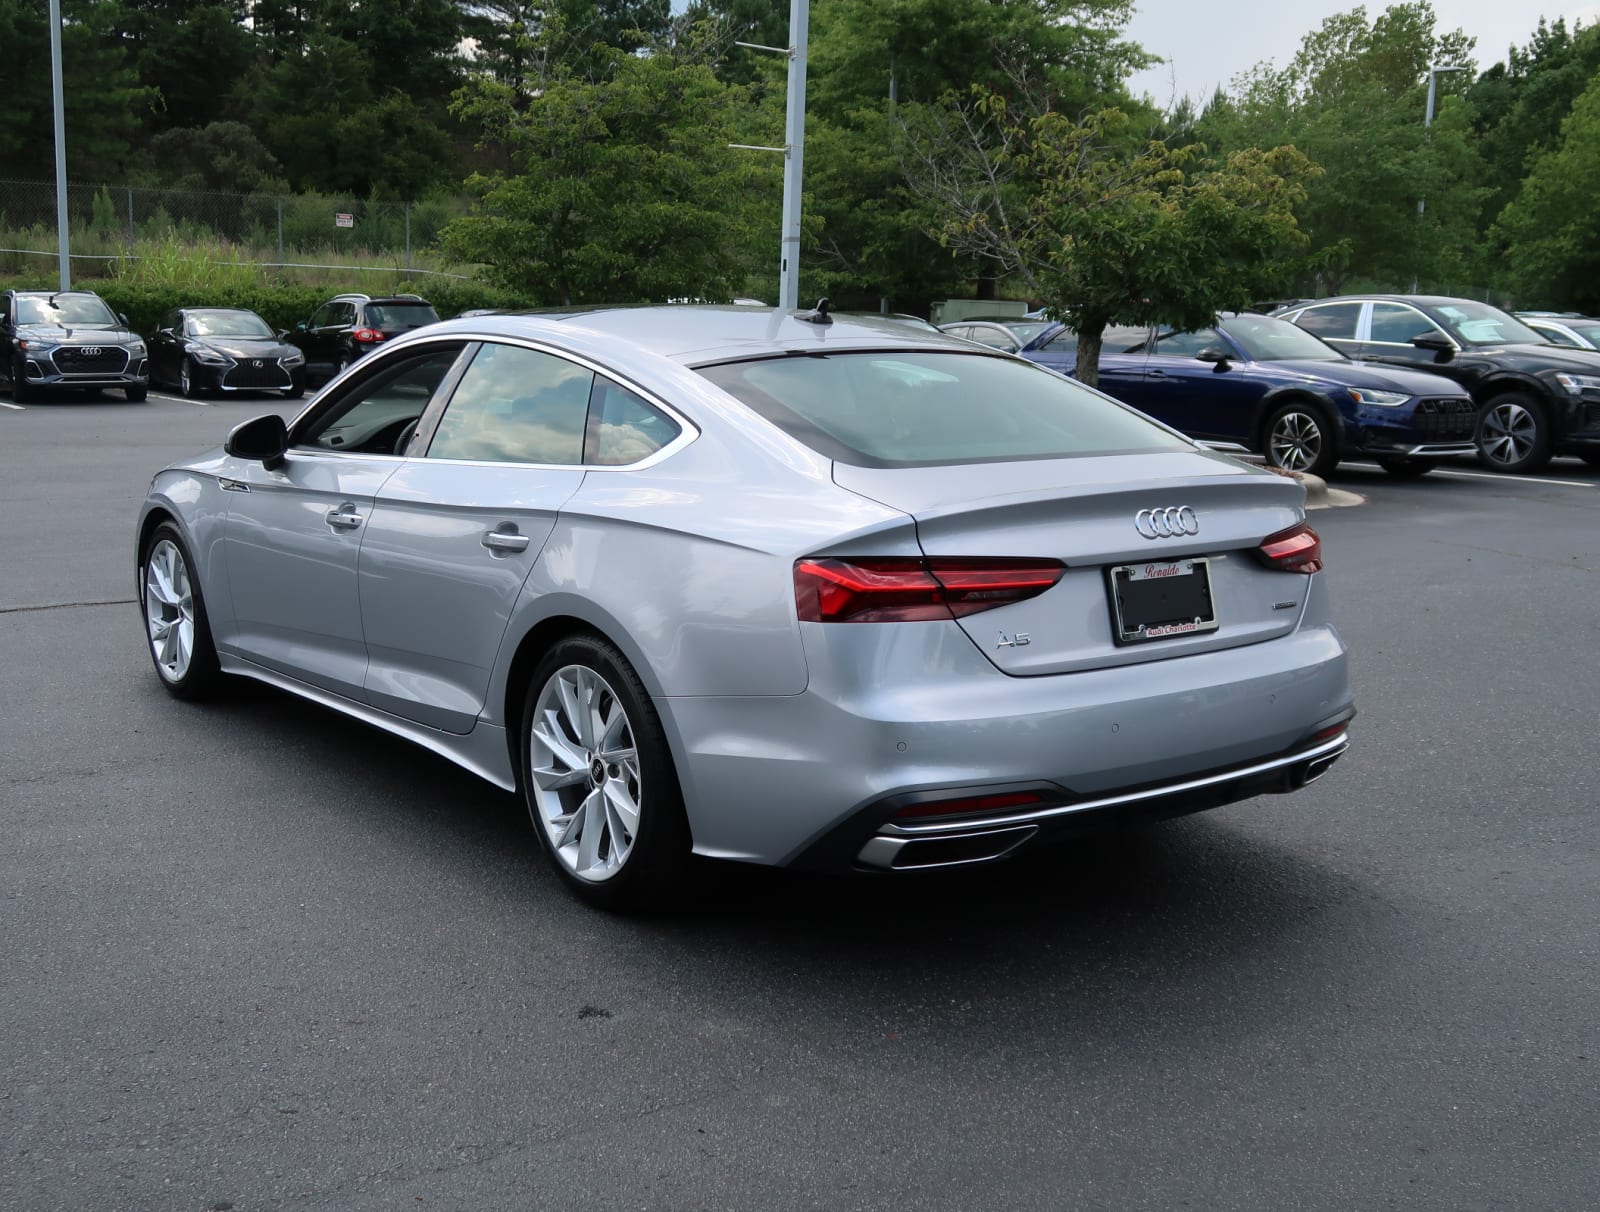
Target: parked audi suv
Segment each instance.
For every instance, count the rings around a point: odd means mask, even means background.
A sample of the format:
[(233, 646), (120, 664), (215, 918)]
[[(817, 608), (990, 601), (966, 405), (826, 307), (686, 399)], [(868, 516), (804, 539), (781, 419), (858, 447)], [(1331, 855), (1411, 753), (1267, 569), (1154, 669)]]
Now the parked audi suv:
[(1556, 454), (1574, 454), (1600, 466), (1600, 352), (1558, 346), (1511, 314), (1475, 300), (1437, 296), (1367, 295), (1328, 299), (1286, 310), (1282, 316), (1362, 362), (1432, 372), (1454, 380), (1470, 392), (1477, 407), (1475, 439), (1480, 461), (1496, 470), (1517, 473), (1537, 472)]
[[(1372, 459), (1394, 476), (1413, 477), (1427, 473), (1443, 458), (1472, 455), (1476, 407), (1466, 390), (1446, 378), (1418, 371), (1360, 364), (1288, 322), (1252, 313), (1219, 316), (1214, 326), (1186, 331), (1138, 327), (1114, 327), (1105, 332), (1099, 366), (1100, 389), (1199, 440), (1240, 445), (1284, 469), (1326, 475), (1345, 457), (1358, 454)], [(1076, 367), (1076, 335), (1059, 324), (1040, 334), (1022, 350), (1022, 356), (1070, 375)]]
[(115, 314), (99, 295), (87, 291), (9, 290), (0, 295), (0, 376), (9, 386), (14, 402), (21, 403), (70, 390), (121, 389), (130, 401), (144, 401), (148, 385), (146, 345), (141, 337), (128, 328), (125, 317)]

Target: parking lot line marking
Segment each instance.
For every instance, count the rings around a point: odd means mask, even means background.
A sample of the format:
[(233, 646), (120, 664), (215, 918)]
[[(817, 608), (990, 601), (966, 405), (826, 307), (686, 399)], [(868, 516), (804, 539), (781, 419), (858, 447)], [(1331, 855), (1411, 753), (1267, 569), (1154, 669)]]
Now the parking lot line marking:
[(205, 400), (187, 398), (152, 392), (149, 397), (166, 402), (173, 402), (197, 406), (210, 406), (210, 402)]
[[(1476, 478), (1511, 483), (1525, 482), (1587, 489), (1600, 488), (1600, 484), (1588, 483), (1581, 481), (1552, 479), (1510, 474), (1480, 473), (1441, 469), (1436, 469), (1428, 474), (1435, 476), (1446, 476), (1460, 478)], [(1376, 464), (1349, 463), (1348, 466), (1374, 470), (1381, 470)]]
[(22, 411), (27, 410), (22, 406), (17, 404), (4, 401), (0, 401), (0, 407), (2, 407), (13, 410)]

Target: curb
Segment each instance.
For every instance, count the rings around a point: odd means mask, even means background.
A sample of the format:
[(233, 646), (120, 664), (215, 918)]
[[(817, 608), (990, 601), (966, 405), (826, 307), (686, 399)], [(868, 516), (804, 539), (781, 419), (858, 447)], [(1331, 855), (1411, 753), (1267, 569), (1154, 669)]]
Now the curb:
[(1310, 510), (1354, 506), (1366, 503), (1366, 498), (1358, 494), (1330, 488), (1322, 477), (1303, 472), (1290, 472), (1291, 477), (1304, 487), (1306, 494), (1306, 508)]

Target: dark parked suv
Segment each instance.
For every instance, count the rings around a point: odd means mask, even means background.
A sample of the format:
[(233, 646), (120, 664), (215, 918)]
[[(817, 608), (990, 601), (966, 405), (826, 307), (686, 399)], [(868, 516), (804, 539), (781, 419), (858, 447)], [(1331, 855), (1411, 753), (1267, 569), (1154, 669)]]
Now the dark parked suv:
[(1475, 438), (1480, 460), (1496, 470), (1527, 473), (1541, 469), (1555, 453), (1570, 453), (1600, 466), (1600, 352), (1559, 347), (1508, 313), (1473, 300), (1446, 297), (1372, 295), (1329, 299), (1289, 308), (1279, 314), (1359, 360), (1425, 370), (1451, 378), (1470, 391), (1478, 409)]
[(319, 307), (308, 320), (297, 324), (287, 339), (305, 354), (307, 377), (313, 382), (324, 382), (383, 341), (439, 320), (438, 314), (427, 301), (414, 294), (378, 297), (361, 294), (341, 294)]
[(148, 385), (146, 345), (98, 295), (91, 292), (55, 292), (47, 290), (9, 290), (0, 295), (0, 379), (7, 383), (15, 402), (22, 403), (52, 392), (77, 389), (121, 388), (131, 402), (145, 400)]

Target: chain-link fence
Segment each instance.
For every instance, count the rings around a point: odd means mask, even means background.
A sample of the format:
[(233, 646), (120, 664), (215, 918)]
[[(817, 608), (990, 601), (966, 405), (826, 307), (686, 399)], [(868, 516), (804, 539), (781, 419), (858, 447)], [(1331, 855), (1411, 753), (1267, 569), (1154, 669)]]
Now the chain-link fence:
[[(228, 251), (238, 262), (269, 266), (315, 266), (381, 258), (408, 272), (429, 273), (416, 259), (436, 247), (441, 229), (470, 208), (465, 198), (444, 198), (415, 202), (379, 202), (350, 196), (211, 193), (124, 185), (75, 185), (67, 186), (69, 245), (74, 274), (96, 275), (95, 263), (140, 255), (141, 246), (172, 241)], [(54, 183), (0, 179), (0, 274), (38, 273), (42, 255), (57, 255), (56, 201)]]

